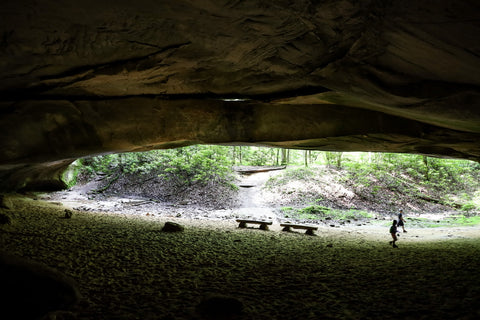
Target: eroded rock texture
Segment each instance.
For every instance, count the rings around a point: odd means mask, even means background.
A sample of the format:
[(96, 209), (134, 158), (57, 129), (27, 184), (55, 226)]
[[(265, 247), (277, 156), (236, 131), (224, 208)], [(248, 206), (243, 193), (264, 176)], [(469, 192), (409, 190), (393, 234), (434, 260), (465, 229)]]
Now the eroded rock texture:
[(480, 4), (476, 1), (344, 1), (280, 0), (214, 1), (86, 0), (82, 1), (20, 0), (0, 3), (0, 164), (3, 187), (12, 189), (28, 185), (48, 185), (54, 189), (62, 185), (58, 177), (67, 164), (79, 157), (114, 152), (134, 151), (181, 146), (195, 143), (254, 144), (323, 150), (361, 150), (417, 153), (480, 160)]

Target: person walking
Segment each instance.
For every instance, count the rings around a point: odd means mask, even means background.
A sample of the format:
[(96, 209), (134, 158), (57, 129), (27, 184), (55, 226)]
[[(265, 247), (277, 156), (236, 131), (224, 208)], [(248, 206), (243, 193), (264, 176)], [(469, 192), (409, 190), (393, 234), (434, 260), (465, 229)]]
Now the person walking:
[(395, 220), (393, 220), (392, 225), (389, 230), (393, 240), (388, 243), (394, 247), (392, 248), (398, 248), (398, 247), (395, 242), (398, 240), (397, 235), (397, 221)]
[(402, 227), (403, 232), (405, 233), (407, 232), (404, 227), (405, 219), (404, 221), (403, 214), (403, 210), (400, 210), (398, 216), (398, 220), (397, 225), (398, 227)]

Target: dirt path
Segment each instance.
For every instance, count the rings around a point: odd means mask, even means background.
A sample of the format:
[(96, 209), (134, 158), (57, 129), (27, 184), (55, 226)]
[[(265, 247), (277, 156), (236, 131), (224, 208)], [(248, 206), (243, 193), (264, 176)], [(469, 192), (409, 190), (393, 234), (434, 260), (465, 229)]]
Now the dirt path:
[(261, 190), (270, 177), (279, 173), (279, 171), (269, 171), (267, 172), (260, 172), (247, 175), (242, 175), (242, 178), (238, 185), (240, 189), (239, 192), (240, 207), (236, 211), (237, 214), (244, 217), (249, 217), (255, 219), (267, 219), (271, 220), (277, 218), (274, 212), (261, 196), (262, 195)]

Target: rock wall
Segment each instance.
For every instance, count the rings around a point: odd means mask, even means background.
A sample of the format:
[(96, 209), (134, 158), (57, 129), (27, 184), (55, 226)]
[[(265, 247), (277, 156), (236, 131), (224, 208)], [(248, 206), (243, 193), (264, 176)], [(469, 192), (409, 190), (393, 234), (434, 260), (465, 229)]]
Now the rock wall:
[(61, 170), (76, 158), (114, 152), (123, 152), (176, 147), (196, 143), (253, 144), (322, 150), (406, 152), (480, 160), (480, 40), (480, 4), (474, 0), (440, 3), (436, 1), (286, 1), (207, 1), (111, 1), (105, 0), (83, 1), (24, 0), (0, 3), (0, 165), (1, 189), (15, 189), (38, 183), (62, 186), (59, 178)]

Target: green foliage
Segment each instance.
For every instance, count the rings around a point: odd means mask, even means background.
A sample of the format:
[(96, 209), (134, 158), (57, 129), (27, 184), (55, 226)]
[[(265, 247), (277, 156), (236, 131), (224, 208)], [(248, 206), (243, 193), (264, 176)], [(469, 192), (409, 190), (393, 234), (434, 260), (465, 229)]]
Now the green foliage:
[[(469, 194), (480, 187), (479, 181), (480, 173), (477, 163), (468, 161), (432, 158), (417, 155), (395, 154), (383, 154), (383, 156), (377, 155), (373, 163), (357, 162), (345, 164), (346, 173), (343, 179), (346, 183), (350, 182), (359, 192), (367, 190), (373, 197), (383, 191), (379, 185), (385, 186), (390, 190), (411, 197), (425, 197), (424, 193), (435, 194), (439, 201), (443, 203), (448, 203), (450, 194), (455, 194), (460, 190), (467, 190)], [(465, 207), (470, 211), (471, 206)], [(467, 201), (472, 199), (463, 199)]]
[(111, 174), (115, 170), (119, 163), (119, 154), (108, 154), (106, 155), (99, 156), (83, 159), (82, 163), (84, 166), (83, 170), (88, 173), (92, 174), (97, 173), (102, 173)]
[(80, 159), (71, 164), (65, 172), (63, 172), (62, 176), (62, 180), (64, 181), (68, 188), (70, 188), (77, 184), (77, 179), (80, 173), (82, 168), (81, 159)]
[(265, 185), (266, 188), (272, 188), (279, 185), (285, 184), (289, 181), (296, 180), (302, 180), (304, 181), (312, 179), (316, 176), (317, 173), (315, 169), (310, 168), (306, 167), (296, 167), (292, 168), (287, 168), (281, 175), (273, 176), (269, 178)]
[(283, 208), (280, 210), (284, 213), (285, 217), (301, 219), (318, 220), (327, 216), (331, 209), (317, 205), (311, 205), (304, 208), (295, 209), (290, 207)]
[(283, 214), (284, 214), (285, 218), (303, 219), (312, 220), (319, 220), (324, 217), (319, 215), (315, 214), (315, 209), (309, 208), (298, 209), (290, 207), (284, 207), (280, 209)]
[[(335, 169), (336, 175), (329, 177), (335, 179), (332, 183), (340, 185), (354, 195), (353, 199), (367, 203), (379, 213), (387, 213), (400, 204), (410, 203), (416, 212), (420, 213), (426, 208), (432, 208), (436, 206), (450, 206), (452, 210), (461, 208), (470, 214), (478, 213), (480, 206), (480, 167), (477, 163), (469, 161), (431, 158), (418, 155), (396, 154), (352, 154), (344, 153), (342, 157), (342, 169)], [(307, 203), (329, 194), (319, 190), (328, 190), (330, 182), (322, 178), (323, 172), (334, 170), (327, 167), (312, 166), (308, 168), (303, 167), (291, 168), (269, 180), (266, 186), (269, 191), (288, 195), (290, 203), (295, 204)], [(328, 204), (338, 200), (328, 196), (323, 202), (315, 204)]]
[(274, 165), (275, 163), (275, 154), (271, 154), (274, 149), (268, 148), (254, 148), (250, 154), (249, 154), (247, 160), (248, 158), (247, 164), (250, 165), (256, 166), (269, 165), (267, 164)]
[(224, 181), (228, 182), (233, 180), (233, 172), (231, 168), (230, 163), (227, 157), (228, 150), (223, 147), (192, 146), (185, 149), (179, 149), (173, 150), (164, 154), (163, 173), (159, 175), (167, 179), (172, 179), (178, 184), (185, 185), (189, 185), (197, 183), (205, 184), (214, 181)]
[(343, 153), (341, 152), (324, 152), (325, 160), (326, 160), (326, 164), (330, 166), (335, 166), (338, 168), (340, 168), (342, 164), (342, 157)]
[(480, 209), (474, 202), (467, 202), (461, 206), (461, 210), (466, 212), (470, 212), (475, 211)]
[(434, 220), (426, 218), (416, 217), (418, 218), (411, 218), (407, 219), (409, 226), (413, 226), (417, 228), (430, 228), (447, 227), (460, 226), (458, 227), (475, 226), (480, 225), (480, 216), (455, 215), (441, 220)]
[[(235, 188), (232, 183), (234, 174), (231, 166), (240, 162), (244, 165), (274, 165), (288, 158), (289, 167), (280, 175), (270, 178), (266, 185), (269, 190), (283, 185), (290, 181), (298, 181), (301, 185), (307, 183), (314, 185), (318, 183), (326, 183), (321, 181), (322, 170), (333, 170), (324, 167), (320, 169), (317, 165), (341, 166), (340, 174), (337, 181), (360, 197), (373, 202), (398, 202), (401, 198), (432, 199), (440, 203), (460, 207), (466, 212), (473, 213), (479, 211), (480, 204), (480, 163), (468, 161), (432, 158), (419, 155), (380, 153), (342, 153), (283, 149), (254, 147), (234, 147), (197, 145), (183, 148), (136, 153), (112, 154), (83, 159), (81, 168), (75, 170), (85, 176), (101, 173), (111, 180), (121, 174), (155, 174), (171, 181), (177, 186), (184, 187), (200, 184), (220, 183)], [(302, 193), (290, 189), (282, 192), (296, 195), (299, 201), (306, 203), (322, 197), (312, 189)], [(70, 175), (64, 179), (70, 187), (75, 183), (77, 174)], [(301, 214), (318, 215), (312, 208), (306, 210)], [(304, 166), (307, 154), (309, 167)], [(299, 165), (293, 168), (292, 164)]]
[(336, 212), (335, 216), (339, 219), (343, 220), (350, 219), (354, 219), (371, 218), (374, 216), (369, 212), (362, 210), (351, 209), (349, 210), (338, 210), (334, 211)]
[(319, 215), (327, 215), (330, 213), (331, 209), (329, 208), (317, 205), (311, 205), (299, 210), (300, 214)]
[(155, 172), (163, 178), (172, 180), (176, 185), (183, 186), (189, 186), (194, 184), (223, 183), (235, 188), (231, 182), (233, 181), (233, 172), (230, 165), (230, 160), (227, 155), (229, 151), (227, 147), (217, 146), (208, 146), (198, 145), (183, 148), (164, 150), (157, 150), (149, 152), (130, 153), (120, 154), (113, 154), (95, 157), (85, 160), (83, 171), (88, 174), (95, 173), (103, 173), (109, 175), (120, 174), (124, 173), (131, 174), (148, 174)]
[(475, 226), (480, 224), (480, 216), (476, 216), (468, 217), (463, 216), (458, 219), (455, 220), (455, 223), (465, 226)]

